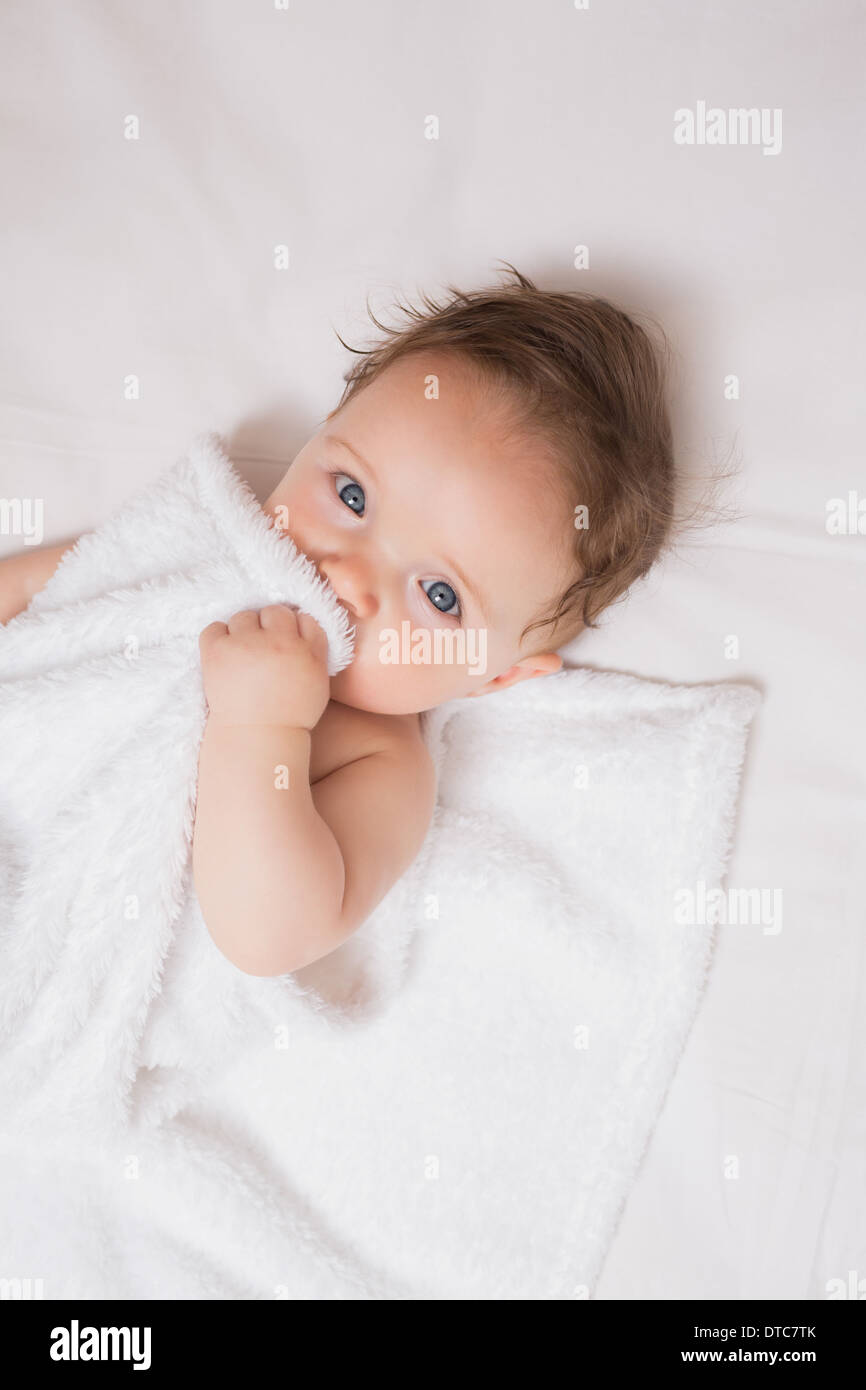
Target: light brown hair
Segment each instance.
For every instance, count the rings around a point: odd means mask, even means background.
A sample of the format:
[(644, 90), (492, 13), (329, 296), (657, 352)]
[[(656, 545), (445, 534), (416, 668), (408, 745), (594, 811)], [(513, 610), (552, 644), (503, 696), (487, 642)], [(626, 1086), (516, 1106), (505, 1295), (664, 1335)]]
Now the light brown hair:
[(651, 569), (675, 527), (676, 474), (666, 392), (670, 348), (660, 328), (658, 345), (634, 318), (605, 299), (583, 291), (544, 292), (505, 261), (515, 280), (498, 288), (462, 292), (449, 285), (449, 298), (441, 305), (422, 293), (423, 309), (397, 302), (410, 323), (390, 329), (366, 308), (385, 340), (362, 350), (338, 340), (359, 358), (345, 375), (343, 395), (326, 420), (393, 363), (410, 354), (436, 351), (456, 354), (509, 403), (520, 428), (545, 444), (569, 503), (569, 518), (580, 503), (588, 507), (588, 526), (581, 530), (572, 520), (575, 576), (553, 610), (525, 626), (520, 641), (536, 628), (550, 626), (560, 634), (557, 646), (570, 639), (583, 627), (596, 628), (599, 615)]

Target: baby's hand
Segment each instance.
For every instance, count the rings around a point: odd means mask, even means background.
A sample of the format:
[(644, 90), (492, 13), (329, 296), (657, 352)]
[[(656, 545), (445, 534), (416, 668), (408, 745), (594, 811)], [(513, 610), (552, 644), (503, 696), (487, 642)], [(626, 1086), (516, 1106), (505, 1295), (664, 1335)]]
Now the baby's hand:
[(312, 617), (279, 604), (265, 607), (259, 612), (244, 610), (232, 616), (227, 623), (213, 622), (200, 633), (199, 640), (204, 685), (211, 721), (227, 725), (272, 724), (312, 730), (323, 714), (330, 697), (330, 681), (327, 670), (327, 641), (324, 631)]

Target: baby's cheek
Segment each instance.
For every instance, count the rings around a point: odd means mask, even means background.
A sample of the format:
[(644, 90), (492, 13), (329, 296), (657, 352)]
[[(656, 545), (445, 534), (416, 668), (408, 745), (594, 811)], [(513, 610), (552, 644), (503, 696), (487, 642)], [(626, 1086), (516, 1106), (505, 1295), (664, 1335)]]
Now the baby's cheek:
[(374, 652), (357, 662), (356, 680), (359, 688), (369, 700), (370, 707), (397, 713), (407, 712), (414, 707), (424, 707), (426, 694), (437, 680), (437, 672), (429, 667), (403, 662), (383, 662)]
[(465, 664), (445, 662), (433, 663), (426, 663), (393, 665), (382, 668), (379, 678), (380, 689), (388, 688), (392, 698), (399, 703), (404, 711), (428, 709), (449, 699), (461, 696), (483, 684), (485, 680), (471, 677)]
[(375, 653), (360, 653), (350, 666), (333, 678), (331, 684), (332, 698), (357, 708), (383, 713), (403, 714), (427, 709), (472, 687), (468, 683), (465, 668), (445, 664), (398, 662), (382, 662)]

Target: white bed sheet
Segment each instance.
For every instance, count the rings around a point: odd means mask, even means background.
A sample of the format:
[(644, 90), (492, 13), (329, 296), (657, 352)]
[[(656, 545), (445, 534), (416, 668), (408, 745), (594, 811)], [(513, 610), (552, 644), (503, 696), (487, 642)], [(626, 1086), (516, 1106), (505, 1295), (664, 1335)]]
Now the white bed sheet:
[[(92, 528), (203, 429), (222, 430), (241, 469), (263, 497), (337, 395), (348, 358), (332, 331), (363, 341), (365, 293), (381, 313), (394, 291), (491, 282), (502, 257), (551, 288), (587, 288), (659, 317), (677, 349), (676, 422), (680, 455), (694, 472), (736, 444), (741, 520), (695, 537), (565, 654), (569, 661), (671, 681), (755, 680), (767, 693), (752, 734), (728, 885), (783, 889), (783, 930), (722, 926), (710, 985), (596, 1290), (597, 1298), (826, 1298), (828, 1279), (866, 1278), (866, 1117), (863, 908), (866, 898), (863, 626), (866, 536), (826, 534), (825, 502), (856, 488), (864, 496), (862, 193), (857, 181), (862, 13), (856, 5), (728, 4), (723, 11), (684, 0), (626, 8), (445, 1), (432, 12), (391, 0), (267, 9), (226, 0), (142, 7), (123, 0), (109, 8), (79, 3), (42, 13), (12, 3), (1, 14), (4, 219), (0, 227), (4, 330), (0, 338), (0, 497), (42, 496), (46, 544)], [(671, 139), (673, 109), (698, 101), (783, 109), (783, 150), (678, 148)], [(207, 1097), (215, 1121), (230, 1108), (256, 1140), (238, 1069)], [(590, 246), (591, 270), (571, 269), (575, 245)], [(274, 246), (289, 246), (289, 270), (273, 269)], [(740, 377), (740, 399), (723, 397), (725, 374)], [(423, 135), (430, 113), (440, 116), (440, 140)], [(729, 633), (740, 637), (739, 660), (723, 655)], [(140, 139), (123, 139), (127, 117), (139, 118)], [(0, 555), (21, 549), (18, 537), (1, 535)]]

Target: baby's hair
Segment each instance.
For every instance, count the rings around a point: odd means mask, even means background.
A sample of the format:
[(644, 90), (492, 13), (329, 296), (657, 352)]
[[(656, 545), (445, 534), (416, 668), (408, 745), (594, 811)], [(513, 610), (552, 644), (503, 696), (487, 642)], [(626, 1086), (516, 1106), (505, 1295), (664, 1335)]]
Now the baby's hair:
[(577, 577), (561, 596), (555, 609), (525, 626), (520, 641), (539, 626), (560, 629), (559, 646), (583, 628), (596, 628), (599, 615), (649, 571), (677, 529), (678, 486), (666, 394), (671, 349), (663, 332), (653, 320), (643, 319), (660, 334), (658, 345), (634, 318), (607, 300), (584, 291), (542, 291), (508, 262), (502, 262), (515, 280), (497, 288), (463, 292), (449, 285), (449, 299), (440, 305), (422, 292), (423, 309), (397, 302), (410, 323), (392, 329), (379, 322), (367, 304), (367, 313), (386, 340), (365, 349), (353, 348), (337, 333), (341, 345), (360, 357), (344, 376), (345, 389), (327, 421), (389, 366), (412, 354), (439, 352), (457, 355), (508, 409), (516, 427), (539, 447), (547, 480), (561, 492), (571, 518), (581, 504), (587, 508), (588, 526), (570, 522)]

